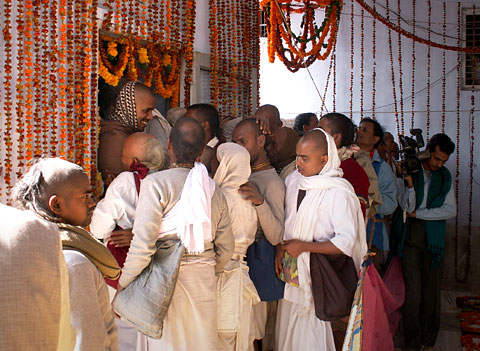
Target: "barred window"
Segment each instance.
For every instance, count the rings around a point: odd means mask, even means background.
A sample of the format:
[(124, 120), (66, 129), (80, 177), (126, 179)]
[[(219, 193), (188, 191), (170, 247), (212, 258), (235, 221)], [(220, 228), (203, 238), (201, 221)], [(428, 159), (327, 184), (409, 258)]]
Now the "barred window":
[[(466, 47), (480, 47), (480, 8), (474, 9), (463, 9), (463, 38)], [(480, 90), (480, 53), (466, 53), (464, 57), (462, 75), (463, 80), (462, 89), (465, 90)]]

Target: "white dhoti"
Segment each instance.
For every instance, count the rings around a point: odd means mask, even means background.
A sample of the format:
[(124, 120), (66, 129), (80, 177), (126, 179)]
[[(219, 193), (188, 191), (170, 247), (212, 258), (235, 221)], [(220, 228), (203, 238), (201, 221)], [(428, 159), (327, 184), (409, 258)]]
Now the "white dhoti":
[(220, 350), (225, 351), (231, 350), (240, 351), (253, 350), (253, 344), (255, 337), (255, 323), (254, 319), (253, 306), (260, 301), (258, 294), (248, 274), (248, 267), (244, 261), (240, 260), (231, 260), (225, 267), (223, 272), (219, 275), (217, 285), (218, 309), (218, 324), (219, 344)]
[(163, 334), (162, 339), (147, 338), (145, 351), (185, 351), (196, 350), (203, 351), (218, 350), (217, 312), (216, 297), (216, 277), (213, 265), (206, 263), (181, 264), (173, 297), (164, 321)]
[(332, 330), (329, 322), (322, 321), (316, 317), (314, 309), (303, 313), (299, 311), (301, 307), (294, 303), (283, 299), (279, 301), (277, 313), (276, 329), (275, 336), (275, 351), (292, 351), (296, 350), (311, 351), (315, 351), (319, 350), (326, 351), (335, 351), (335, 345)]

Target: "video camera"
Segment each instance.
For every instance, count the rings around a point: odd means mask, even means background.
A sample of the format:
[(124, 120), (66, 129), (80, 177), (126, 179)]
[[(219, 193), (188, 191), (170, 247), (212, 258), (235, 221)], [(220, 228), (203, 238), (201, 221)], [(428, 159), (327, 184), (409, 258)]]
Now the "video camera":
[(420, 151), (419, 149), (425, 146), (424, 140), (422, 134), (422, 129), (411, 129), (410, 132), (414, 138), (402, 135), (399, 136), (399, 140), (402, 148), (398, 151), (402, 154), (400, 164), (402, 171), (402, 175), (405, 176), (410, 175), (421, 170), (421, 161), (430, 157), (430, 153), (429, 150)]

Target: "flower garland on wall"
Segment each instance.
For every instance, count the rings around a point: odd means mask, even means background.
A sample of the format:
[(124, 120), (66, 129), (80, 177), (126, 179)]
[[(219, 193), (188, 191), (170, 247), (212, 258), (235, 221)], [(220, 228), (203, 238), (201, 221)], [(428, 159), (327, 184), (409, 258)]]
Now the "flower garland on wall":
[(258, 105), (259, 93), (259, 23), (260, 9), (256, 0), (239, 1), (233, 0), (209, 0), (210, 58), (210, 96), (211, 102), (219, 111), (221, 118), (230, 117), (241, 117), (251, 115)]
[[(194, 0), (180, 1), (176, 0), (156, 1), (150, 0), (147, 7), (143, 1), (132, 0), (121, 4), (117, 3), (116, 8), (107, 2), (107, 13), (102, 25), (103, 30), (99, 48), (100, 56), (98, 62), (99, 66), (98, 73), (109, 85), (116, 86), (125, 74), (130, 80), (144, 79), (144, 83), (165, 99), (171, 99), (170, 107), (178, 106), (179, 102), (181, 62), (182, 56), (185, 60), (184, 89), (184, 106), (190, 105), (190, 90), (192, 82), (193, 64), (193, 45), (195, 29), (196, 4)], [(128, 15), (122, 11), (122, 18), (118, 19), (119, 8), (129, 5)], [(114, 25), (116, 35), (107, 34)]]
[[(301, 1), (283, 0), (263, 0), (259, 3), (265, 14), (268, 36), (268, 48), (269, 60), (273, 63), (276, 55), (285, 65), (292, 72), (296, 72), (302, 67), (307, 67), (317, 60), (326, 60), (335, 45), (343, 0), (313, 0), (305, 2)], [(302, 14), (303, 32), (300, 36), (293, 33), (286, 19), (290, 17), (291, 12)], [(315, 20), (315, 10), (321, 8), (325, 9), (325, 17), (321, 25), (317, 26)]]
[[(96, 123), (92, 123), (91, 115), (96, 109), (96, 87), (92, 90), (91, 74), (93, 57), (96, 56), (94, 41), (97, 35), (97, 0), (78, 1), (74, 4), (65, 0), (15, 2), (8, 0), (3, 2), (2, 30), (5, 51), (0, 60), (3, 67), (4, 79), (0, 92), (2, 99), (0, 103), (4, 116), (1, 128), (5, 147), (2, 161), (3, 169), (2, 175), (5, 185), (0, 188), (0, 196), (8, 196), (14, 183), (34, 160), (41, 157), (60, 156), (83, 166), (93, 179), (97, 178), (92, 166), (95, 161), (96, 139)], [(17, 49), (14, 57), (12, 47)], [(11, 17), (16, 12), (16, 21)]]

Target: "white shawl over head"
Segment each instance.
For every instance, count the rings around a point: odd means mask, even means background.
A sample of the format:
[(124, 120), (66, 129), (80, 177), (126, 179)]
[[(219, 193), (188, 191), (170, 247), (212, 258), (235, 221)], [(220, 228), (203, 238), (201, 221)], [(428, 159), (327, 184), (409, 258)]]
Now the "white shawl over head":
[(247, 182), (251, 173), (250, 164), (250, 156), (247, 150), (243, 147), (234, 143), (228, 142), (219, 146), (217, 150), (217, 158), (219, 162), (219, 166), (214, 176), (215, 183), (223, 190), (229, 210), (233, 233), (235, 240), (235, 253), (245, 254), (242, 252), (238, 252), (238, 248), (242, 251), (248, 247), (254, 239), (257, 227), (257, 221), (256, 212), (250, 201), (245, 201), (238, 192), (239, 187)]
[(189, 253), (196, 254), (200, 253), (204, 251), (204, 241), (212, 241), (211, 212), (211, 200), (215, 190), (215, 182), (208, 176), (208, 172), (205, 166), (201, 163), (195, 162), (194, 166), (190, 171), (186, 179), (178, 205), (181, 209), (177, 215), (177, 226), (178, 236), (182, 243)]
[[(328, 147), (328, 161), (318, 175), (307, 177), (303, 176), (296, 171), (290, 175), (292, 184), (298, 181), (298, 188), (307, 191), (305, 197), (298, 210), (292, 232), (284, 237), (287, 239), (297, 239), (308, 242), (312, 242), (315, 222), (314, 210), (319, 209), (324, 197), (326, 189), (337, 188), (344, 190), (348, 195), (356, 199), (357, 207), (357, 218), (354, 219), (357, 227), (357, 232), (356, 241), (353, 252), (352, 258), (358, 270), (360, 269), (363, 257), (367, 253), (367, 249), (364, 220), (360, 205), (351, 184), (346, 180), (342, 178), (343, 172), (340, 168), (340, 161), (333, 138), (327, 133), (321, 129), (317, 129), (322, 131), (326, 136)], [(304, 299), (305, 307), (309, 306), (312, 300), (311, 296), (310, 253), (303, 252), (298, 258), (298, 270), (300, 287), (304, 293)], [(332, 202), (331, 206), (336, 206)]]

